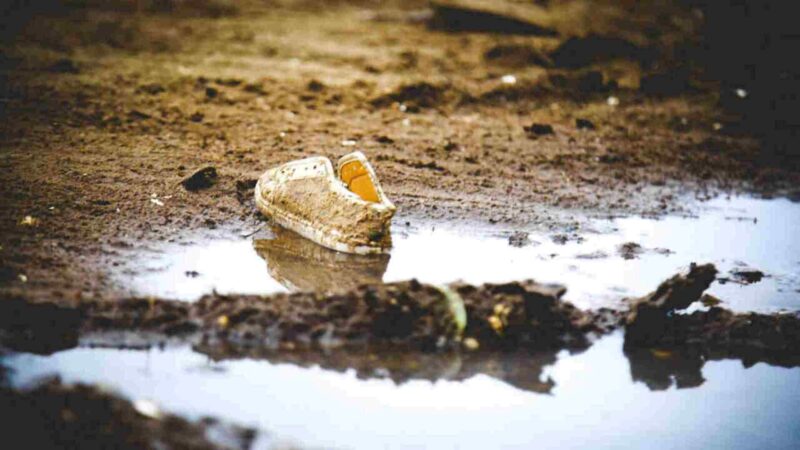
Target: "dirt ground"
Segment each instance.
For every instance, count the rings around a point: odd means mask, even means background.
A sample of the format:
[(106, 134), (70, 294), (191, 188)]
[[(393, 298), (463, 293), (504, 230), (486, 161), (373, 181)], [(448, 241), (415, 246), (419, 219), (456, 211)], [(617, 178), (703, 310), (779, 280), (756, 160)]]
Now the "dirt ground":
[[(293, 159), (320, 154), (334, 158), (360, 148), (373, 160), (386, 192), (399, 207), (398, 222), (424, 219), (491, 223), (508, 230), (537, 228), (573, 232), (586, 217), (633, 214), (660, 214), (681, 209), (686, 196), (706, 197), (723, 191), (791, 195), (800, 177), (790, 166), (761, 157), (760, 141), (738, 131), (736, 119), (720, 107), (719, 84), (692, 65), (687, 73), (673, 68), (698, 38), (697, 11), (660, 2), (644, 7), (627, 2), (554, 1), (540, 9), (542, 21), (556, 36), (463, 32), (425, 26), (430, 14), (428, 2), (188, 1), (167, 2), (61, 2), (42, 12), (16, 11), (4, 27), (0, 63), (0, 289), (3, 295), (38, 299), (114, 298), (116, 291), (101, 269), (122, 264), (122, 251), (145, 241), (166, 241), (195, 230), (245, 234), (263, 223), (251, 200), (252, 183), (265, 168)], [(204, 166), (214, 166), (219, 176), (211, 188), (188, 192), (180, 183), (183, 178)]]

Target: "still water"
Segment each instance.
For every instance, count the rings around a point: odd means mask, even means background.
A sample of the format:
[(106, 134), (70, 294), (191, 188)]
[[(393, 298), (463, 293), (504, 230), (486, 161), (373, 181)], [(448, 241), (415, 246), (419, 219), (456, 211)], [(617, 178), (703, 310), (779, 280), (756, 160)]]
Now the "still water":
[(215, 360), (186, 346), (141, 350), (76, 348), (45, 357), (25, 354), (6, 356), (2, 363), (12, 369), (12, 383), (20, 387), (48, 374), (60, 374), (65, 382), (100, 383), (133, 400), (149, 399), (165, 410), (195, 417), (210, 415), (266, 430), (275, 440), (312, 448), (407, 448), (466, 449), (509, 448), (800, 449), (800, 370), (758, 364), (748, 369), (735, 360), (707, 361), (689, 355), (653, 353), (646, 350), (629, 355), (622, 352), (622, 335), (615, 334), (601, 340), (583, 353), (420, 355), (383, 355), (377, 359), (366, 355), (310, 357), (278, 355), (264, 359)]
[[(370, 282), (407, 280), (413, 278), (432, 283), (447, 283), (459, 280), (475, 284), (526, 279), (564, 284), (568, 289), (566, 298), (581, 307), (615, 306), (625, 296), (641, 296), (653, 290), (659, 283), (694, 262), (715, 262), (723, 279), (733, 270), (755, 268), (767, 274), (764, 279), (751, 285), (716, 282), (708, 292), (722, 299), (729, 309), (767, 312), (800, 309), (800, 204), (783, 199), (770, 200), (737, 197), (696, 204), (693, 217), (673, 216), (658, 219), (634, 217), (592, 221), (576, 234), (580, 239), (557, 243), (551, 235), (529, 233), (527, 246), (509, 246), (509, 230), (444, 223), (416, 223), (406, 226), (399, 219), (393, 228), (394, 249), (385, 257), (354, 256), (330, 251), (282, 229), (267, 230), (247, 239), (191, 239), (178, 244), (163, 245), (131, 256), (130, 267), (113, 276), (132, 293), (193, 301), (208, 292), (265, 294), (295, 290), (327, 290)], [(632, 259), (626, 259), (618, 249), (628, 242), (641, 246)]]

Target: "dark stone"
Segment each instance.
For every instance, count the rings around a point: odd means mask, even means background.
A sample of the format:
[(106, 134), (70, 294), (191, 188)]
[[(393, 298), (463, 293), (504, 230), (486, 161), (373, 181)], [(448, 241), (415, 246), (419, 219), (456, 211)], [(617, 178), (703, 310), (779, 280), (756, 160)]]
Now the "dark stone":
[(75, 74), (79, 73), (79, 69), (75, 63), (72, 60), (64, 58), (57, 61), (48, 68), (49, 71), (56, 73), (62, 73)]
[(218, 176), (216, 168), (212, 166), (207, 166), (196, 171), (191, 175), (185, 178), (181, 181), (181, 185), (188, 191), (194, 191), (209, 188), (216, 183)]
[(523, 128), (529, 135), (540, 136), (546, 135), (550, 135), (554, 134), (554, 130), (552, 126), (548, 124), (534, 123), (529, 126)]
[(314, 92), (320, 92), (324, 90), (325, 89), (325, 85), (319, 81), (317, 80), (312, 80), (308, 83), (307, 88), (308, 90)]
[(578, 129), (594, 130), (597, 128), (596, 127), (593, 122), (592, 122), (587, 119), (580, 118), (576, 118), (575, 122)]

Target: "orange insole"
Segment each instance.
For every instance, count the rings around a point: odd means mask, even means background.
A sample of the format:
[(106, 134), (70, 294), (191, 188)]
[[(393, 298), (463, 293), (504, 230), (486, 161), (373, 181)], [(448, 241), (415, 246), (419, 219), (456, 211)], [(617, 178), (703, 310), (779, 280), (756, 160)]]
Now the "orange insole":
[(347, 187), (351, 191), (359, 196), (363, 199), (370, 202), (379, 202), (378, 193), (366, 169), (360, 161), (351, 161), (340, 167), (340, 177)]

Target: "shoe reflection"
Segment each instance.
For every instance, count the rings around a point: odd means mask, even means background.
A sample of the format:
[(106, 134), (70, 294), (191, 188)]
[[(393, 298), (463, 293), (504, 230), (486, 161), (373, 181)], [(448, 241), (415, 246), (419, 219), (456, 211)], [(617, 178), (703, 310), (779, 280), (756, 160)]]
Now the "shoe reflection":
[(330, 293), (352, 289), (360, 285), (380, 283), (387, 268), (390, 256), (385, 254), (377, 255), (356, 255), (334, 251), (321, 246), (289, 230), (274, 225), (271, 229), (274, 239), (257, 239), (252, 242), (256, 251), (266, 261), (269, 275), (291, 291), (312, 291)]

